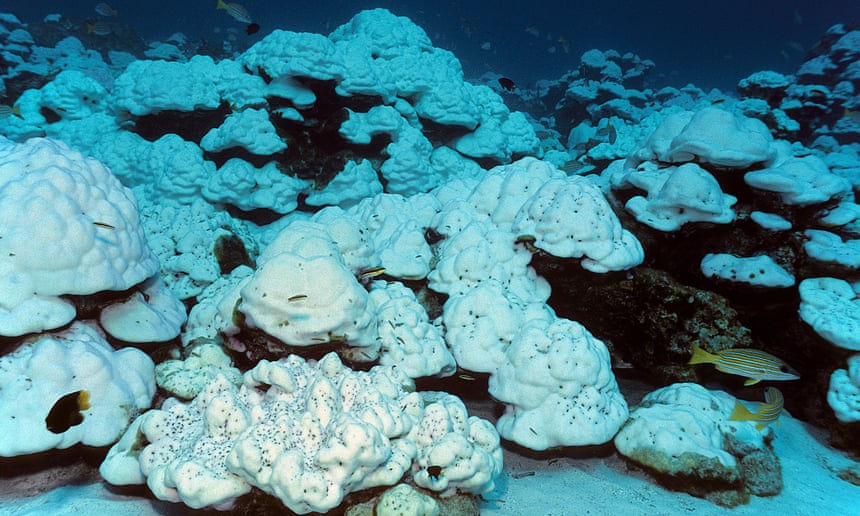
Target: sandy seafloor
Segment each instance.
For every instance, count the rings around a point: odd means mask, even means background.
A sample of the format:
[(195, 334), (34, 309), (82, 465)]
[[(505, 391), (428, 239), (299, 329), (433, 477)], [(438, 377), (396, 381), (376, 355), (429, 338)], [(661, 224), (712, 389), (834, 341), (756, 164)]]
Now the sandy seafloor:
[[(765, 498), (752, 496), (749, 504), (727, 509), (688, 494), (667, 490), (659, 485), (641, 468), (631, 465), (616, 453), (584, 458), (558, 454), (544, 458), (528, 457), (506, 448), (504, 452), (504, 471), (497, 481), (495, 490), (485, 495), (481, 507), (481, 515), (534, 515), (549, 516), (590, 515), (657, 516), (682, 514), (713, 515), (851, 516), (860, 514), (860, 487), (838, 478), (837, 471), (850, 467), (860, 476), (860, 464), (826, 444), (826, 432), (792, 417), (784, 412), (775, 428), (774, 449), (781, 461), (784, 486), (780, 495)], [(141, 515), (181, 515), (191, 512), (183, 505), (130, 495), (116, 491), (101, 481), (97, 471), (82, 465), (60, 467), (11, 478), (0, 478), (0, 515)], [(628, 399), (639, 400), (651, 387), (619, 378), (620, 387)], [(470, 414), (494, 420), (492, 402), (467, 402)]]

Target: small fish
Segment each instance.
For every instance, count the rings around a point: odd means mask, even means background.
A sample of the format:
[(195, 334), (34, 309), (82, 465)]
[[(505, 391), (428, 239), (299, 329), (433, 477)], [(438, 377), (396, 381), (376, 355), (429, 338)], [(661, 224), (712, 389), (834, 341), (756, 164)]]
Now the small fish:
[(759, 405), (756, 411), (752, 412), (745, 406), (738, 401), (729, 419), (735, 421), (757, 421), (756, 428), (759, 430), (763, 429), (770, 423), (777, 421), (783, 409), (784, 403), (784, 398), (781, 392), (777, 389), (773, 387), (768, 387), (765, 391), (765, 402)]
[(291, 302), (299, 301), (307, 299), (308, 296), (304, 294), (297, 294), (299, 295), (294, 295), (289, 297), (286, 301)]
[(20, 111), (20, 107), (17, 104), (12, 106), (2, 104), (0, 107), (0, 118), (8, 116), (17, 116), (18, 118), (22, 118)]
[(761, 350), (746, 348), (731, 348), (722, 350), (715, 354), (704, 351), (697, 344), (693, 349), (693, 354), (688, 364), (700, 364), (709, 363), (714, 364), (717, 370), (726, 373), (746, 377), (745, 386), (753, 385), (763, 380), (792, 380), (800, 378), (796, 371), (780, 359)]
[(246, 26), (244, 31), (248, 35), (252, 35), (258, 32), (260, 28), (260, 27), (259, 23), (253, 22)]
[(427, 470), (428, 476), (434, 479), (438, 479), (441, 476), (442, 472), (442, 466), (436, 465), (432, 465), (427, 467)]
[(615, 128), (611, 122), (607, 120), (607, 124), (596, 131), (596, 136), (601, 137), (605, 137), (610, 145), (612, 145), (616, 142), (617, 138), (617, 132)]
[(254, 23), (253, 20), (245, 7), (238, 3), (233, 2), (227, 3), (222, 0), (217, 0), (216, 10), (221, 9), (225, 10), (231, 17), (240, 22), (248, 24)]
[(94, 34), (98, 36), (103, 36), (107, 35), (111, 33), (111, 29), (109, 25), (105, 21), (98, 20), (87, 24), (87, 34)]
[(114, 17), (118, 16), (118, 11), (110, 6), (104, 2), (102, 2), (95, 5), (95, 12), (100, 15), (108, 17)]
[(816, 87), (808, 88), (807, 93), (811, 96), (821, 96), (826, 97), (829, 95), (829, 91), (823, 87), (822, 87), (814, 86)]
[(536, 28), (532, 26), (526, 26), (524, 30), (527, 33), (535, 37), (539, 37), (540, 35), (540, 31)]
[(502, 77), (497, 80), (499, 84), (505, 91), (514, 91), (516, 88), (514, 81), (506, 77)]
[(562, 35), (558, 37), (558, 43), (561, 44), (563, 50), (567, 55), (570, 51), (570, 44), (566, 38)]
[(459, 378), (466, 381), (474, 381), (477, 379), (476, 378), (470, 375), (463, 373), (464, 374), (459, 374), (458, 377)]
[(81, 390), (64, 395), (55, 402), (49, 413), (45, 419), (47, 429), (53, 433), (58, 434), (65, 432), (70, 428), (83, 422), (84, 417), (81, 412), (90, 408), (89, 399), (89, 391), (85, 390)]
[(92, 223), (96, 226), (101, 228), (114, 230), (116, 227), (112, 225), (106, 223), (95, 221)]
[(364, 280), (372, 278), (377, 277), (385, 273), (385, 268), (380, 266), (378, 267), (374, 267), (362, 270), (359, 274), (359, 279)]
[(558, 167), (561, 171), (569, 175), (575, 174), (586, 165), (578, 160), (568, 160)]

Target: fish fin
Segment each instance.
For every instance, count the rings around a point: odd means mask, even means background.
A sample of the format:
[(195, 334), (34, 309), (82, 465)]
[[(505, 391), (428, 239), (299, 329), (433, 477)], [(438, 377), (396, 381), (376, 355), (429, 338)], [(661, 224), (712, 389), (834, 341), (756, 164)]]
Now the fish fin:
[(88, 390), (81, 390), (78, 395), (77, 401), (79, 410), (87, 410), (91, 408), (91, 406), (89, 402), (90, 398), (90, 394)]
[(765, 428), (766, 428), (767, 425), (763, 423), (759, 423), (754, 427), (758, 430), (761, 430)]
[(743, 421), (752, 420), (757, 416), (748, 409), (748, 408), (738, 401), (736, 401), (736, 405), (732, 413), (729, 417), (729, 420), (736, 421)]
[(758, 383), (762, 380), (761, 379), (755, 378), (748, 378), (748, 379), (744, 381), (744, 386), (750, 386)]
[(716, 356), (706, 351), (701, 349), (698, 345), (694, 345), (692, 349), (693, 353), (688, 363), (692, 365), (693, 364), (714, 363), (716, 359)]

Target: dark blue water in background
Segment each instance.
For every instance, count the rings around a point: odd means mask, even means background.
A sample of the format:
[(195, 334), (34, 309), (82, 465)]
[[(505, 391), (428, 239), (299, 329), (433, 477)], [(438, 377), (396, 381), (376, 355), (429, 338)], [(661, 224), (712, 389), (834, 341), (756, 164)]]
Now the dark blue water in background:
[[(671, 85), (680, 86), (692, 82), (705, 89), (717, 87), (731, 92), (738, 80), (759, 69), (793, 73), (811, 47), (832, 24), (860, 21), (860, 0), (824, 0), (815, 2), (796, 0), (726, 0), (702, 2), (676, 0), (530, 1), (497, 0), (493, 2), (421, 1), (320, 1), (246, 0), (241, 2), (263, 27), (256, 36), (239, 35), (249, 45), (275, 28), (326, 34), (364, 8), (386, 7), (396, 14), (408, 16), (427, 31), (435, 45), (455, 51), (470, 78), (491, 70), (507, 76), (524, 85), (540, 79), (552, 79), (577, 66), (581, 53), (592, 48), (633, 52), (658, 64), (652, 74), (653, 86)], [(216, 0), (115, 0), (108, 3), (120, 11), (120, 20), (134, 26), (145, 39), (160, 39), (180, 30), (190, 37), (218, 41), (230, 27), (241, 30), (243, 26), (215, 8)], [(59, 13), (74, 19), (96, 18), (93, 8), (97, 2), (84, 0), (0, 0), (0, 11), (14, 13), (25, 22), (41, 20), (46, 14)]]

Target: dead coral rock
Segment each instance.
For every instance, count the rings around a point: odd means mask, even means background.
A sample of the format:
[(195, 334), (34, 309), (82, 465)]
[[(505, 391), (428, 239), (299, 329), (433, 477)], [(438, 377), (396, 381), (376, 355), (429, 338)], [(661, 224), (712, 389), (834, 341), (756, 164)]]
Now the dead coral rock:
[(698, 345), (712, 352), (732, 347), (752, 347), (751, 331), (739, 321), (737, 313), (723, 296), (678, 283), (668, 274), (658, 270), (642, 267), (616, 274), (596, 275), (577, 271), (547, 257), (536, 257), (533, 264), (540, 273), (551, 282), (553, 294), (549, 302), (560, 316), (581, 322), (596, 336), (609, 344), (614, 356), (666, 382), (699, 381), (698, 374), (712, 374), (709, 368), (692, 369), (688, 364), (692, 347)]

